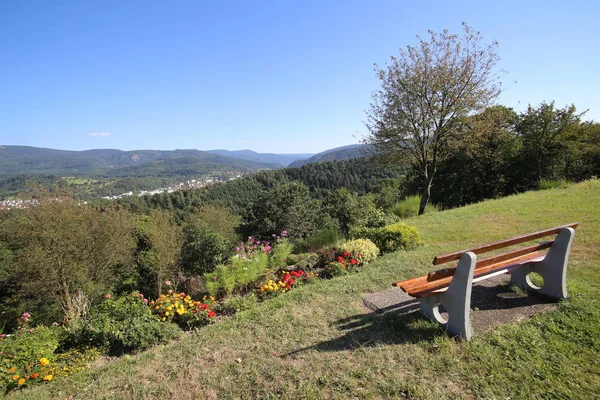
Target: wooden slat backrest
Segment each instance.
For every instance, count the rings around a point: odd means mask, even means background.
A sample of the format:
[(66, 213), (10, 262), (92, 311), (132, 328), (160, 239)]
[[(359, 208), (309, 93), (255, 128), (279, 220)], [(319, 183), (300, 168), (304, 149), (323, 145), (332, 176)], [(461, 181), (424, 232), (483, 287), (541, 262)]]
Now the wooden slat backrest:
[[(476, 264), (476, 269), (482, 268), (490, 265), (534, 252), (550, 248), (554, 241), (549, 241), (529, 246), (501, 254), (485, 259), (479, 260)], [(431, 281), (454, 275), (457, 266), (453, 266), (453, 267), (431, 272), (427, 276), (427, 281)]]
[[(543, 251), (539, 251), (527, 255), (504, 261), (478, 269), (474, 273), (474, 278), (482, 276), (503, 268), (510, 268), (512, 265), (516, 267), (541, 257), (545, 255)], [(408, 287), (402, 286), (402, 289), (410, 295), (414, 297), (419, 297), (430, 292), (441, 289), (448, 286), (454, 277), (450, 276), (416, 286)]]
[(533, 240), (558, 233), (562, 229), (567, 227), (576, 228), (579, 224), (579, 222), (569, 224), (565, 225), (540, 231), (525, 235), (518, 236), (470, 249), (463, 250), (435, 257), (433, 261), (433, 265), (438, 265), (459, 259), (462, 253), (469, 251), (475, 254), (479, 254), (499, 249), (521, 243)]

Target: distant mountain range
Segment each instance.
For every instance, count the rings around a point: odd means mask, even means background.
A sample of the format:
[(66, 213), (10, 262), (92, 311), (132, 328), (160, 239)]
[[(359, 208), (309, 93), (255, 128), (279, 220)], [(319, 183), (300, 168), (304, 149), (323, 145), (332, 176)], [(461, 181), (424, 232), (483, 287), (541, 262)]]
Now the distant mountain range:
[(304, 159), (292, 162), (288, 167), (300, 167), (306, 164), (340, 160), (345, 160), (369, 156), (373, 155), (374, 150), (372, 146), (363, 144), (355, 144), (331, 149), (317, 154), (309, 158)]
[[(165, 186), (191, 179), (214, 177), (218, 180), (226, 180), (232, 177), (267, 169), (276, 169), (299, 166), (315, 162), (350, 159), (368, 155), (368, 146), (354, 145), (332, 149), (315, 155), (307, 154), (282, 154), (258, 153), (248, 150), (233, 151), (221, 150), (202, 151), (198, 150), (175, 150), (171, 151), (149, 150), (126, 151), (111, 149), (100, 149), (81, 151), (72, 151), (24, 146), (7, 146), (0, 146), (0, 198), (19, 194), (32, 182), (47, 187), (70, 185), (74, 193), (92, 197), (135, 190), (147, 190)], [(79, 178), (85, 178), (82, 182)]]
[(125, 151), (110, 149), (102, 149), (82, 151), (71, 151), (22, 146), (0, 146), (0, 175), (4, 176), (18, 174), (47, 174), (77, 176), (125, 176), (138, 173), (143, 170), (149, 170), (162, 171), (168, 173), (197, 164), (202, 164), (202, 170), (217, 169), (252, 171), (256, 170), (280, 168), (280, 164), (249, 161), (237, 158), (228, 157), (197, 150), (175, 150), (171, 151), (145, 150)]
[(283, 154), (263, 153), (259, 153), (249, 150), (242, 150), (232, 151), (219, 149), (217, 150), (208, 150), (205, 152), (209, 153), (243, 160), (262, 163), (276, 164), (284, 168), (295, 161), (307, 159), (313, 156), (315, 154)]

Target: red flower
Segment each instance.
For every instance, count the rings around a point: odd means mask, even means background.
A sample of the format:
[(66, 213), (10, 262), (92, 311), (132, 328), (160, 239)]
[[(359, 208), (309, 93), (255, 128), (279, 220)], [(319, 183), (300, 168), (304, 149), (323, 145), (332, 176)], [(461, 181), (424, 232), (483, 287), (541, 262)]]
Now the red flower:
[(350, 262), (352, 265), (357, 265), (359, 262), (355, 259), (351, 259)]
[(217, 314), (213, 311), (211, 309), (208, 313), (208, 317), (211, 318), (215, 317), (216, 315)]
[(206, 310), (210, 307), (206, 304), (204, 302), (200, 307), (202, 308), (200, 309)]
[(341, 256), (339, 256), (335, 259), (339, 262), (344, 262), (344, 258)]
[(350, 257), (351, 255), (351, 253), (346, 251), (346, 252), (343, 253), (343, 256), (346, 257)]

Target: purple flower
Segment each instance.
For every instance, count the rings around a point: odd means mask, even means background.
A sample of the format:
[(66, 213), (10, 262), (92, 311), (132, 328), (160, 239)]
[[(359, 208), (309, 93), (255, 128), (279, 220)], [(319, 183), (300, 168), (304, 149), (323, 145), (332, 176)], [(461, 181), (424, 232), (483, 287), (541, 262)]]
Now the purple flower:
[(268, 245), (266, 245), (267, 246), (264, 246), (263, 250), (265, 251), (263, 252), (267, 252), (271, 251), (272, 247)]
[(283, 237), (287, 237), (288, 236), (288, 232), (285, 230), (284, 229), (281, 233), (282, 238)]

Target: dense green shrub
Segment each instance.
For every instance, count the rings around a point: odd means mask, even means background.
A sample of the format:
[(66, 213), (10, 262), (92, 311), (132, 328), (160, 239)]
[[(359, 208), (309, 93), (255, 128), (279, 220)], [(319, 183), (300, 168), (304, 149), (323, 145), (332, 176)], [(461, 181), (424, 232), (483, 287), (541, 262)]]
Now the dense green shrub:
[(355, 229), (351, 231), (351, 237), (356, 238), (367, 238), (374, 242), (379, 248), (384, 253), (392, 252), (400, 249), (409, 250), (421, 244), (421, 238), (419, 233), (415, 227), (409, 226), (403, 223), (397, 223), (381, 228), (369, 228)]
[(335, 229), (330, 228), (328, 229), (322, 229), (306, 238), (297, 240), (294, 244), (294, 251), (297, 253), (307, 253), (316, 251), (326, 247), (329, 247), (337, 245), (341, 238), (340, 233)]
[(350, 253), (355, 256), (361, 255), (360, 258), (363, 263), (368, 263), (376, 259), (379, 254), (379, 249), (371, 240), (367, 239), (357, 239), (342, 244), (339, 249), (341, 251)]
[[(414, 195), (412, 196), (408, 196), (400, 202), (393, 206), (391, 210), (392, 213), (402, 219), (403, 219), (419, 215), (418, 214), (421, 197), (418, 195)], [(436, 206), (428, 202), (426, 209), (426, 213), (435, 212), (439, 212), (439, 207)]]
[(416, 228), (402, 223), (399, 223), (390, 225), (380, 229), (378, 233), (377, 241), (376, 242), (383, 253), (392, 252), (401, 249), (407, 250), (412, 249), (422, 243), (420, 235)]
[(202, 220), (195, 220), (184, 227), (183, 231), (184, 241), (181, 250), (181, 263), (182, 269), (185, 273), (190, 274), (199, 275), (212, 272), (219, 263), (223, 262), (229, 252), (231, 245), (222, 235), (214, 230)]
[(290, 266), (294, 266), (299, 269), (306, 270), (310, 270), (315, 268), (319, 261), (319, 255), (315, 253), (302, 253), (300, 254), (291, 254), (287, 259), (287, 264)]
[(80, 318), (65, 327), (65, 334), (62, 340), (64, 347), (80, 347), (88, 345), (97, 347), (109, 354), (118, 354), (145, 349), (158, 343), (165, 342), (180, 335), (181, 331), (176, 324), (166, 322), (162, 322), (154, 315), (139, 293), (135, 292), (130, 295), (106, 299), (94, 309), (89, 319)]

